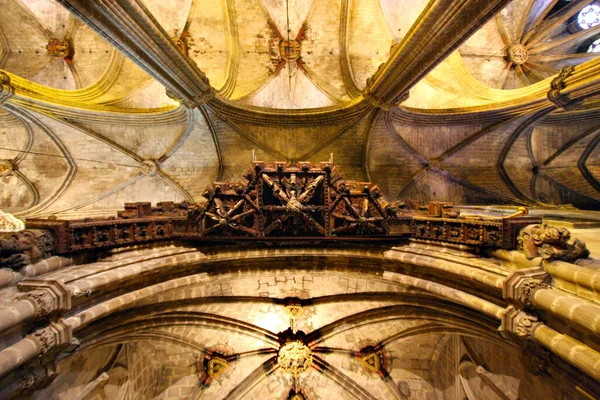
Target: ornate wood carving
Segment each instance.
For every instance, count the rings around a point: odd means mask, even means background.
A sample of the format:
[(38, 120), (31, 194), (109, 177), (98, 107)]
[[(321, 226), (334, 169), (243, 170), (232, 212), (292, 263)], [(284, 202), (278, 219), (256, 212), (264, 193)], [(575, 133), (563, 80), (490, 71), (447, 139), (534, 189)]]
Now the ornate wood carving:
[(370, 182), (346, 181), (331, 162), (314, 163), (302, 162), (291, 164), (284, 162), (267, 163), (255, 161), (245, 175), (243, 182), (215, 182), (203, 193), (207, 201), (204, 205), (186, 203), (160, 202), (153, 208), (149, 202), (126, 203), (124, 209), (115, 217), (65, 221), (32, 219), (27, 220), (27, 228), (48, 229), (54, 234), (54, 252), (58, 254), (94, 249), (102, 249), (160, 240), (183, 239), (199, 241), (283, 243), (317, 243), (331, 241), (348, 241), (399, 240), (407, 237), (469, 245), (513, 249), (517, 246), (516, 237), (522, 227), (540, 222), (540, 218), (512, 217), (500, 219), (462, 219), (449, 202), (431, 202), (426, 213), (408, 210), (402, 202), (385, 203), (379, 188)]

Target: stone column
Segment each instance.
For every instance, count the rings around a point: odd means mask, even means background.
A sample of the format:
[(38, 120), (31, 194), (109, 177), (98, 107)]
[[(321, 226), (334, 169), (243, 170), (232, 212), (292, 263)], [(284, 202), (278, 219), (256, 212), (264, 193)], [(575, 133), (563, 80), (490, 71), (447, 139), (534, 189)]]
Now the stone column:
[(600, 381), (600, 353), (567, 335), (561, 334), (541, 323), (532, 333), (532, 339), (551, 351), (566, 361), (575, 366), (596, 380)]
[(114, 45), (136, 63), (165, 86), (168, 94), (190, 108), (198, 106), (214, 97), (214, 89), (210, 87), (208, 79), (195, 63), (187, 57), (142, 4), (141, 0), (57, 0), (60, 3), (93, 29), (101, 36)]
[(548, 100), (557, 107), (567, 109), (571, 109), (575, 107), (585, 99), (595, 95), (600, 91), (600, 61), (597, 57), (591, 60), (577, 66), (568, 66), (564, 67), (551, 83), (551, 88), (547, 95)]
[(600, 307), (590, 302), (551, 286), (545, 283), (550, 277), (546, 272), (539, 268), (534, 268), (516, 271), (506, 278), (503, 288), (503, 298), (520, 308), (544, 310), (567, 321), (572, 322), (600, 336)]
[(584, 372), (592, 378), (596, 380), (600, 380), (600, 353), (567, 335), (562, 334), (547, 326), (535, 316), (509, 306), (503, 316), (501, 325), (499, 329), (501, 335), (506, 336), (514, 335), (521, 339), (533, 341), (541, 345), (570, 364)]
[(561, 261), (554, 261), (552, 262), (543, 262), (542, 265), (543, 269), (555, 279), (564, 281), (572, 286), (573, 290), (578, 292), (582, 288), (591, 292), (600, 292), (600, 271), (590, 268), (583, 267), (578, 265)]
[(0, 332), (7, 330), (23, 322), (30, 320), (41, 320), (49, 318), (53, 316), (62, 314), (71, 308), (71, 295), (67, 287), (62, 283), (57, 281), (28, 279), (21, 282), (17, 285), (18, 289), (26, 293), (18, 297), (12, 302), (8, 306), (0, 308)]
[(511, 0), (431, 0), (427, 6), (399, 44), (392, 49), (390, 57), (367, 82), (367, 86), (363, 93), (364, 97), (377, 107), (388, 110), (405, 100), (408, 96), (409, 90), (436, 66), (454, 51), (478, 29), (503, 8)]
[(34, 264), (27, 265), (20, 270), (20, 273), (24, 276), (29, 277), (33, 277), (57, 270), (69, 266), (73, 264), (73, 260), (71, 258), (56, 256), (54, 256), (38, 262)]
[(45, 355), (52, 352), (59, 351), (72, 342), (72, 328), (61, 320), (51, 323), (47, 326), (37, 330), (16, 343), (8, 347), (0, 352), (0, 378), (13, 370), (36, 357)]

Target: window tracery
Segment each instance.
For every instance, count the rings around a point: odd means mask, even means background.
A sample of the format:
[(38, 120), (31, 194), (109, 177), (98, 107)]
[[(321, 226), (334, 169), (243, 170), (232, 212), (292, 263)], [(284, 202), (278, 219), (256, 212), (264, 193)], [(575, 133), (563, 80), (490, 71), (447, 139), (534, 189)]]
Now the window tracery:
[(594, 40), (589, 46), (587, 50), (588, 53), (591, 53), (600, 52), (600, 38)]
[(577, 17), (577, 22), (580, 28), (585, 29), (589, 29), (600, 24), (600, 6), (596, 4), (592, 4), (583, 8), (579, 13)]

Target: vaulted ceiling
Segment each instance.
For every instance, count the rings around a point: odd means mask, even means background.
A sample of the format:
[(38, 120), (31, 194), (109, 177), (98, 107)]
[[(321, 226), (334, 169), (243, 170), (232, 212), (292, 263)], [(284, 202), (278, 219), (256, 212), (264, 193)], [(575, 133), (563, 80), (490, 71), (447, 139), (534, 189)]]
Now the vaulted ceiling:
[[(75, 217), (113, 214), (125, 201), (200, 200), (202, 191), (213, 180), (239, 180), (254, 154), (265, 161), (329, 160), (331, 154), (346, 179), (371, 180), (381, 187), (387, 200), (446, 200), (462, 204), (523, 204), (551, 206), (567, 203), (591, 209), (600, 207), (599, 159), (600, 121), (594, 100), (570, 111), (541, 112), (536, 99), (544, 99), (554, 76), (566, 65), (577, 65), (594, 57), (583, 48), (600, 33), (599, 27), (583, 30), (573, 29), (573, 17), (594, 1), (515, 0), (453, 46), (451, 52), (440, 54), (423, 78), (415, 80), (407, 100), (392, 109), (374, 107), (363, 95), (369, 77), (386, 72), (380, 65), (411, 45), (412, 54), (434, 52), (435, 42), (418, 42), (421, 17), (435, 8), (435, 2), (395, 0), (324, 0), (283, 2), (272, 0), (139, 0), (161, 33), (183, 44), (182, 51), (205, 74), (217, 97), (198, 107), (186, 108), (165, 93), (164, 76), (155, 72), (167, 64), (152, 65), (132, 54), (118, 38), (104, 37), (53, 0), (0, 0), (3, 12), (0, 18), (0, 69), (7, 72), (16, 94), (0, 107), (0, 158), (11, 167), (1, 174), (0, 208), (23, 216), (48, 216)], [(53, 38), (69, 47), (62, 54), (51, 45)], [(141, 169), (143, 161), (151, 161), (157, 168)], [(436, 40), (443, 42), (452, 36), (450, 32)], [(466, 18), (462, 25), (474, 24)]]
[[(592, 210), (600, 210), (600, 60), (586, 50), (600, 35), (600, 25), (580, 30), (574, 21), (584, 8), (598, 3), (589, 0), (0, 0), (0, 209), (25, 217), (77, 218), (112, 215), (128, 201), (203, 201), (204, 188), (213, 181), (240, 181), (253, 158), (266, 161), (324, 161), (332, 158), (344, 178), (375, 182), (387, 200), (450, 201), (458, 204), (521, 205), (555, 208), (566, 203)], [(500, 283), (491, 291), (471, 279), (460, 279), (446, 271), (438, 278), (412, 264), (412, 255), (382, 271), (382, 249), (371, 249), (374, 260), (347, 254), (307, 255), (301, 247), (281, 256), (279, 247), (259, 260), (241, 259), (236, 250), (168, 247), (110, 254), (96, 262), (55, 271), (50, 278), (85, 285), (96, 280), (107, 285), (78, 297), (70, 318), (83, 346), (59, 362), (61, 374), (40, 397), (135, 398), (289, 398), (290, 389), (302, 387), (308, 398), (458, 398), (469, 389), (475, 398), (493, 398), (498, 381), (510, 396), (556, 398), (561, 388), (504, 360), (517, 358), (514, 348), (498, 340), (488, 317), (431, 294), (437, 281), (478, 294), (483, 305), (500, 292)], [(288, 327), (308, 334), (317, 361), (301, 379), (293, 379), (273, 362)], [(369, 367), (367, 350), (383, 342), (386, 346), (375, 356), (392, 371), (388, 376)], [(229, 366), (216, 376), (206, 377), (208, 364), (216, 357), (224, 357)], [(499, 282), (511, 272), (494, 259), (484, 260)], [(285, 308), (292, 300), (302, 303), (303, 315), (292, 319)], [(160, 273), (137, 280), (141, 268), (165, 267)], [(485, 382), (473, 365), (486, 365), (491, 372)], [(104, 274), (132, 278), (106, 284)], [(414, 270), (398, 279), (395, 271), (404, 268)], [(584, 86), (566, 80), (581, 75)], [(582, 96), (564, 96), (574, 86)], [(475, 276), (487, 275), (478, 263)], [(361, 253), (359, 246), (341, 250)]]

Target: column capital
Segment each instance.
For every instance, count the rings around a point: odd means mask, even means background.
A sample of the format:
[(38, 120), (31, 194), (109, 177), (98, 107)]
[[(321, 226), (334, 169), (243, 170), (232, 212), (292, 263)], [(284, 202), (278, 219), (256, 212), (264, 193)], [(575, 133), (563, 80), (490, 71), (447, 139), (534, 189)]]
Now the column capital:
[(513, 306), (509, 306), (503, 314), (499, 331), (502, 336), (507, 337), (511, 335), (515, 335), (522, 339), (533, 340), (533, 334), (536, 328), (544, 324), (536, 316), (515, 308)]
[(25, 339), (28, 339), (35, 343), (38, 348), (38, 354), (43, 356), (49, 353), (57, 352), (63, 349), (73, 342), (72, 327), (66, 323), (61, 319), (55, 322), (52, 322), (44, 328), (41, 328), (26, 336)]
[(564, 90), (567, 86), (566, 79), (574, 74), (575, 70), (575, 66), (567, 66), (562, 68), (560, 72), (551, 82), (551, 88), (547, 95), (548, 100), (555, 104), (559, 108), (563, 108), (567, 110), (573, 108), (574, 104), (567, 94), (561, 93), (561, 90)]
[(540, 268), (532, 268), (515, 271), (504, 280), (502, 289), (503, 293), (503, 298), (507, 300), (508, 302), (521, 307), (532, 307), (532, 300), (534, 292), (539, 289), (548, 288), (552, 288), (547, 283), (550, 275)]
[(12, 85), (10, 81), (10, 77), (4, 72), (0, 70), (0, 105), (1, 105), (8, 101), (12, 97), (14, 96), (15, 89), (13, 85)]
[(34, 305), (36, 312), (35, 319), (40, 320), (64, 314), (66, 312), (71, 309), (71, 294), (68, 288), (62, 282), (51, 280), (31, 279), (27, 279), (17, 284), (18, 290), (25, 293), (16, 299), (29, 301)]

